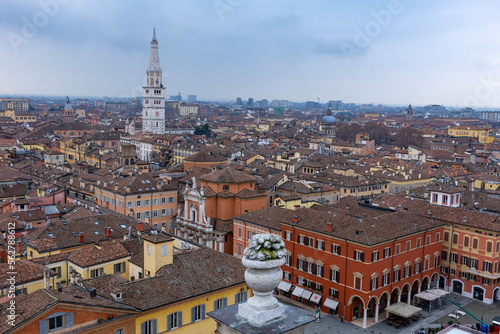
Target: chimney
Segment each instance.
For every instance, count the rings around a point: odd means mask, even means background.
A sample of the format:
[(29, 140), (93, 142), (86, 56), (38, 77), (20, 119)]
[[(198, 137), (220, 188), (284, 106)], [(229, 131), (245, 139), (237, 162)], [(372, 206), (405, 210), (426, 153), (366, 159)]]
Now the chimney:
[(432, 215), (432, 211), (430, 210), (428, 210), (427, 213), (427, 215), (431, 216)]
[(95, 288), (91, 288), (89, 292), (91, 298), (95, 298), (97, 295), (96, 289)]
[(50, 272), (48, 268), (45, 268), (43, 278), (44, 276), (44, 289), (50, 289)]
[(162, 188), (162, 183), (158, 182), (160, 183), (157, 183), (157, 189), (161, 190)]
[(21, 242), (17, 242), (16, 247), (16, 252), (20, 254), (22, 251), (22, 246)]
[(84, 243), (84, 232), (80, 232), (79, 235), (79, 243)]
[(111, 238), (112, 236), (111, 232), (111, 228), (106, 228), (106, 236), (107, 238)]
[(138, 222), (137, 225), (137, 231), (143, 232), (144, 230), (144, 223), (142, 222)]
[(298, 215), (294, 215), (292, 218), (293, 223), (296, 224), (299, 222), (299, 217)]
[(115, 184), (115, 188), (114, 186), (115, 189), (113, 190), (118, 191), (119, 189), (119, 184)]
[(296, 210), (300, 209), (300, 205), (296, 205), (294, 206), (295, 210)]
[(345, 206), (346, 210), (349, 210), (350, 209), (350, 205), (348, 204)]
[(331, 223), (327, 223), (327, 232), (332, 232), (333, 228), (333, 224)]
[(128, 186), (127, 185), (126, 190), (127, 193), (131, 192), (131, 190), (130, 186)]
[(465, 215), (463, 218), (463, 223), (467, 223), (468, 219), (467, 215), (466, 217)]

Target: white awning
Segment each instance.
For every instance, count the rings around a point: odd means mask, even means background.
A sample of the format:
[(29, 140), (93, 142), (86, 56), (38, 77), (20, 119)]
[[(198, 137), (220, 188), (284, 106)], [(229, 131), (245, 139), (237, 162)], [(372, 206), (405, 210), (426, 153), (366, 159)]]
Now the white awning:
[(328, 298), (326, 298), (324, 303), (323, 305), (333, 310), (334, 310), (338, 307), (339, 303), (338, 301)]
[(314, 293), (313, 293), (310, 299), (310, 301), (316, 303), (317, 305), (320, 301), (322, 297), (321, 295)]
[(301, 295), (302, 298), (308, 300), (309, 300), (312, 294), (312, 291), (306, 290), (304, 290)]
[(300, 297), (302, 293), (304, 290), (303, 288), (296, 286), (294, 289), (293, 293), (291, 294), (296, 296), (299, 297)]
[(283, 281), (281, 281), (278, 286), (278, 289), (282, 290), (286, 292), (288, 292), (290, 289), (292, 285), (293, 284)]

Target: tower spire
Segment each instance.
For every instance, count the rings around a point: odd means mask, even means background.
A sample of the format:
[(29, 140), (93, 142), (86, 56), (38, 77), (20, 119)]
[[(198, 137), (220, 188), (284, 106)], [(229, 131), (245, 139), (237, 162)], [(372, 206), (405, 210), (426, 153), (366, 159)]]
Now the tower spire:
[(153, 35), (152, 42), (157, 42), (155, 28), (153, 30)]

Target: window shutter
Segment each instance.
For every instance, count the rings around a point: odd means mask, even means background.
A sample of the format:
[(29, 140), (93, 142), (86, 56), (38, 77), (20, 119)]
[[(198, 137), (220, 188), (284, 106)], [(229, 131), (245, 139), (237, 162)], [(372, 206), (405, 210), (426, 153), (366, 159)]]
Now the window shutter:
[(371, 262), (375, 262), (375, 252), (372, 252), (371, 261)]
[(323, 241), (322, 245), (321, 250), (325, 251), (325, 242)]
[(224, 307), (227, 307), (227, 297), (224, 297), (223, 302)]
[(341, 246), (338, 246), (338, 254), (341, 255)]
[(146, 323), (144, 322), (142, 323), (141, 324), (141, 334), (145, 334), (146, 332)]
[(182, 327), (182, 311), (181, 311), (179, 312), (178, 313), (178, 327)]
[(217, 310), (218, 308), (218, 304), (216, 299), (214, 302), (214, 310)]
[(74, 313), (72, 312), (65, 315), (65, 328), (66, 328), (74, 326)]
[(201, 318), (202, 320), (205, 319), (205, 304), (202, 304), (201, 309), (202, 307), (201, 312)]
[(152, 321), (152, 332), (153, 334), (157, 334), (157, 321), (158, 320), (154, 319)]
[(357, 251), (354, 251), (353, 254), (353, 259), (356, 260), (356, 255)]
[(304, 243), (305, 245), (309, 245), (309, 238), (308, 237), (304, 237)]
[(364, 253), (361, 253), (361, 261), (364, 262)]
[(235, 303), (239, 303), (239, 296), (237, 293), (235, 296)]
[(172, 314), (168, 315), (167, 320), (167, 330), (170, 331), (172, 326), (172, 315), (170, 315)]
[(316, 275), (317, 273), (317, 265), (314, 263), (312, 263), (312, 274)]
[(247, 291), (245, 291), (244, 294), (244, 301), (247, 301)]
[(196, 322), (195, 321), (195, 308), (197, 307), (193, 307), (192, 310), (192, 323)]
[(297, 266), (295, 267), (300, 268), (299, 265), (300, 261), (301, 260), (297, 258)]
[(315, 243), (315, 248), (318, 248), (319, 244), (318, 240), (316, 240)]
[(48, 320), (46, 319), (39, 321), (39, 334), (47, 334), (49, 332), (48, 325)]
[(370, 282), (370, 291), (374, 290), (373, 283), (373, 279), (371, 279)]

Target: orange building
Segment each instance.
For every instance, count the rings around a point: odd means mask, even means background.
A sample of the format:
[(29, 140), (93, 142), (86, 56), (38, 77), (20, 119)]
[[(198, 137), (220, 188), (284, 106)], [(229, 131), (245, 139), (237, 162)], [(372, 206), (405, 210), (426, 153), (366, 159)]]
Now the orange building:
[[(445, 223), (443, 238), (443, 247), (441, 253), (442, 262), (439, 285), (441, 288), (461, 294), (467, 297), (476, 299), (488, 304), (500, 299), (500, 217), (483, 212), (471, 211), (461, 208), (448, 207), (452, 200), (442, 201), (443, 195), (453, 199), (453, 191), (444, 188), (441, 192), (435, 187), (430, 189), (432, 195), (429, 202), (400, 198), (394, 196), (384, 195), (376, 199), (373, 203), (379, 207), (391, 207), (400, 210), (405, 208), (410, 212), (422, 216), (426, 216)], [(438, 198), (435, 202), (434, 195)]]
[(212, 152), (201, 151), (190, 156), (185, 158), (183, 162), (184, 166), (184, 171), (190, 170), (194, 167), (211, 168), (218, 165), (227, 165), (227, 159), (220, 155)]
[(176, 226), (176, 235), (228, 254), (233, 254), (233, 222), (232, 217), (247, 212), (251, 212), (266, 207), (267, 201), (267, 193), (257, 190), (254, 177), (231, 168), (227, 167), (202, 176), (198, 185), (194, 177), (183, 192), (184, 202), (184, 209), (177, 215)]
[[(413, 295), (438, 284), (441, 265), (440, 260), (443, 238), (444, 223), (429, 218), (401, 212), (388, 212), (379, 216), (359, 219), (355, 217), (310, 209), (289, 210), (278, 208), (268, 208), (235, 217), (235, 248), (241, 242), (243, 247), (247, 241), (247, 235), (243, 231), (274, 233), (280, 229), (288, 254), (286, 263), (282, 268), (284, 273), (283, 280), (279, 287), (283, 295), (312, 307), (321, 307), (322, 311), (339, 316), (343, 316), (346, 321), (352, 321), (366, 329), (368, 322), (377, 322), (385, 318), (385, 308), (396, 302), (410, 303)], [(242, 228), (241, 239), (238, 233)]]
[(169, 223), (176, 213), (177, 207), (177, 189), (164, 183), (160, 180), (145, 174), (139, 174), (122, 178), (111, 178), (97, 181), (95, 188), (95, 202), (97, 204), (124, 215), (129, 215), (138, 220), (143, 221), (153, 226), (160, 227), (160, 225), (168, 230), (173, 231), (173, 227)]

